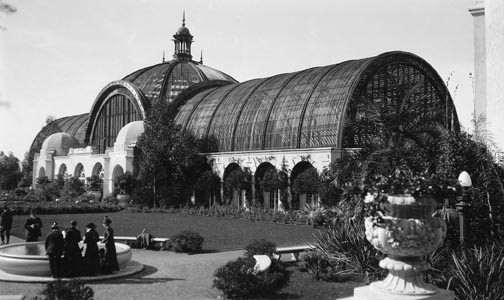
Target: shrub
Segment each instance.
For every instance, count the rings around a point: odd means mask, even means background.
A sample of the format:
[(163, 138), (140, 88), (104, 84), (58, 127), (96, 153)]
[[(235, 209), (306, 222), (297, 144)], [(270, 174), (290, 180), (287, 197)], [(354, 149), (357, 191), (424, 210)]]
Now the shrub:
[(386, 274), (386, 270), (381, 269), (378, 265), (380, 260), (385, 256), (374, 248), (366, 239), (364, 225), (362, 220), (350, 220), (348, 219), (341, 222), (339, 226), (325, 233), (321, 233), (316, 244), (317, 248), (327, 255), (338, 269), (345, 270), (345, 274), (354, 277), (360, 277), (367, 281), (383, 278)]
[(94, 292), (92, 288), (88, 286), (85, 286), (84, 282), (77, 280), (65, 281), (59, 280), (47, 283), (41, 294), (45, 296), (44, 300), (92, 300), (94, 296)]
[(202, 250), (202, 246), (204, 241), (204, 239), (199, 233), (187, 230), (186, 230), (172, 237), (172, 243), (175, 252), (194, 253), (200, 252)]
[(265, 295), (271, 296), (276, 291), (283, 287), (288, 281), (289, 275), (278, 262), (273, 261), (270, 269), (266, 272), (257, 273), (254, 269), (255, 263), (255, 259), (248, 257), (242, 257), (228, 263), (216, 271), (213, 286), (222, 291), (227, 298), (232, 299), (245, 299)]
[(318, 280), (322, 279), (324, 280), (328, 280), (332, 277), (333, 273), (333, 267), (329, 258), (325, 253), (317, 249), (307, 253), (302, 257), (303, 267), (305, 269), (311, 274), (313, 278)]
[(446, 273), (450, 289), (455, 291), (457, 299), (462, 300), (484, 300), (488, 299), (499, 300), (504, 300), (504, 271), (504, 251), (502, 243), (493, 243), (493, 244), (465, 250), (458, 254), (453, 251), (451, 253), (451, 262), (450, 267)]
[(248, 257), (252, 257), (255, 255), (267, 255), (271, 257), (276, 250), (276, 244), (273, 242), (267, 241), (264, 239), (260, 239), (258, 240), (254, 240), (249, 243), (245, 248), (246, 252), (245, 255)]
[(75, 177), (70, 177), (65, 183), (63, 193), (63, 195), (67, 197), (74, 198), (79, 196), (85, 192), (84, 184), (79, 178)]

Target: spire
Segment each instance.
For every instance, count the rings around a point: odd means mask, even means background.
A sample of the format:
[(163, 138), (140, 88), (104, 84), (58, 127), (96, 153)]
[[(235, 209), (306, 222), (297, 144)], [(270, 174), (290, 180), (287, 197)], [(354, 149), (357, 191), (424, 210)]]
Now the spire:
[(165, 61), (165, 51), (163, 50), (162, 62), (164, 63)]
[(201, 49), (200, 59), (199, 63), (202, 64), (203, 64), (203, 59), (202, 52), (203, 52)]
[(185, 26), (185, 9), (183, 12), (182, 26)]

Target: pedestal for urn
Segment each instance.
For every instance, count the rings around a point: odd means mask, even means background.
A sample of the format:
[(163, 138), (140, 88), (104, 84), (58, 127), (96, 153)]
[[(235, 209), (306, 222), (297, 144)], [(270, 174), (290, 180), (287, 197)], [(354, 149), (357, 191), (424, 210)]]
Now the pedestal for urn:
[(388, 196), (387, 203), (383, 204), (384, 211), (383, 222), (377, 223), (373, 217), (365, 218), (366, 237), (374, 247), (389, 256), (380, 262), (379, 266), (389, 272), (384, 280), (372, 283), (368, 286), (354, 289), (354, 297), (345, 298), (357, 300), (372, 299), (376, 300), (385, 299), (391, 300), (402, 299), (418, 300), (423, 299), (439, 299), (454, 300), (453, 292), (441, 290), (434, 286), (424, 282), (421, 272), (429, 269), (430, 265), (424, 260), (424, 256), (441, 246), (446, 235), (446, 223), (442, 219), (432, 217), (432, 213), (435, 208), (435, 199), (427, 198), (416, 199), (408, 195), (399, 195), (397, 196)]

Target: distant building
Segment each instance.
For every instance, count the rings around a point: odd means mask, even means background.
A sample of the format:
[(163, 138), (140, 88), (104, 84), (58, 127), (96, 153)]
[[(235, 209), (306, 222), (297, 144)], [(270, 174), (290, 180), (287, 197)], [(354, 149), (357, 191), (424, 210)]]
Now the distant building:
[[(361, 135), (345, 127), (345, 120), (361, 118), (365, 111), (363, 108), (369, 100), (384, 106), (396, 106), (399, 96), (423, 103), (417, 113), (442, 112), (443, 120), (439, 120), (446, 128), (459, 129), (458, 118), (450, 95), (443, 81), (431, 65), (416, 55), (399, 51), (384, 53), (377, 56), (338, 63), (239, 83), (227, 74), (192, 60), (191, 50), (192, 36), (184, 21), (174, 36), (175, 50), (172, 60), (143, 68), (105, 86), (98, 95), (89, 113), (54, 120), (42, 129), (32, 144), (32, 151), (38, 152), (33, 163), (33, 183), (40, 176), (55, 178), (58, 174), (83, 178), (99, 173), (103, 179), (105, 196), (113, 191), (113, 179), (127, 171), (133, 171), (133, 149), (138, 137), (143, 131), (143, 121), (153, 101), (168, 101), (177, 108), (176, 123), (201, 138), (213, 139), (217, 145), (216, 150), (206, 154), (209, 161), (222, 180), (234, 169), (247, 169), (252, 176), (252, 198), (256, 197), (254, 188), (268, 169), (274, 168), (284, 173), (290, 183), (305, 169), (314, 168), (320, 171), (340, 156), (342, 149), (359, 147)], [(265, 207), (278, 208), (278, 192), (263, 196)], [(236, 195), (236, 206), (246, 196)], [(305, 197), (297, 205), (304, 207)]]

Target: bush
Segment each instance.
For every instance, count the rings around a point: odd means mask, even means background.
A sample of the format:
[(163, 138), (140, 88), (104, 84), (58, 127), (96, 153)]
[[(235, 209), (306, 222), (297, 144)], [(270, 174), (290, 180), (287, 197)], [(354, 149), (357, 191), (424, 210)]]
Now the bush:
[(374, 248), (367, 240), (365, 236), (365, 231), (363, 221), (359, 219), (355, 220), (348, 219), (341, 222), (339, 226), (325, 233), (321, 233), (316, 245), (318, 249), (325, 253), (338, 269), (345, 270), (344, 274), (354, 277), (360, 277), (361, 279), (373, 281), (377, 279), (382, 279), (386, 274), (386, 270), (379, 268), (378, 263), (385, 256)]
[(92, 300), (94, 296), (94, 292), (92, 288), (88, 286), (85, 286), (84, 282), (77, 280), (65, 281), (59, 280), (47, 283), (41, 294), (45, 296), (44, 300)]
[(317, 249), (316, 250), (307, 252), (302, 258), (303, 268), (311, 274), (313, 278), (318, 280), (322, 279), (325, 280), (329, 280), (333, 275), (333, 267), (329, 258), (326, 254), (321, 251)]
[(273, 261), (270, 269), (266, 272), (257, 273), (254, 269), (255, 263), (255, 259), (248, 257), (242, 257), (228, 263), (216, 271), (213, 286), (222, 291), (227, 298), (232, 299), (246, 299), (266, 295), (270, 296), (285, 285), (288, 281), (289, 275), (278, 262)]
[(443, 274), (448, 283), (449, 289), (454, 290), (456, 294), (456, 298), (460, 300), (484, 300), (488, 299), (497, 300), (504, 300), (504, 271), (504, 249), (502, 243), (493, 243), (493, 244), (480, 247), (464, 250), (459, 253), (451, 251), (451, 260), (449, 268)]
[(202, 246), (204, 241), (204, 239), (199, 233), (187, 230), (175, 235), (171, 238), (173, 247), (175, 252), (194, 253), (200, 252), (202, 250)]
[(267, 255), (271, 258), (276, 250), (276, 244), (273, 242), (267, 241), (264, 239), (260, 239), (258, 240), (254, 240), (245, 247), (246, 253), (244, 254), (248, 257), (252, 257), (255, 255)]

